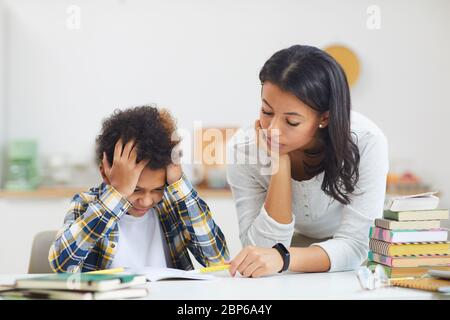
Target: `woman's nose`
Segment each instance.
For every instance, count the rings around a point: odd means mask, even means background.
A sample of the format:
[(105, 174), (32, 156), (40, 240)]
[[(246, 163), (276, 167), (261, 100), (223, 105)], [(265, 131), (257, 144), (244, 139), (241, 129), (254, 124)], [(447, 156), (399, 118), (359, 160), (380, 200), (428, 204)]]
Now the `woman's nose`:
[(281, 134), (279, 119), (275, 117), (271, 122), (268, 128), (268, 133), (269, 137), (273, 138), (275, 137), (279, 137)]

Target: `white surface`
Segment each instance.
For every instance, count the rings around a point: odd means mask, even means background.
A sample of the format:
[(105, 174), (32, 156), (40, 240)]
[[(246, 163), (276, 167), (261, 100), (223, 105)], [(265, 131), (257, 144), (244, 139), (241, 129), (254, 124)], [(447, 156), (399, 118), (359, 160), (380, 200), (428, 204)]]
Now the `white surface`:
[[(336, 299), (340, 300), (347, 299), (449, 299), (450, 295), (445, 296), (423, 291), (395, 287), (385, 288), (369, 291), (361, 289), (354, 272), (305, 274), (293, 274), (277, 275), (270, 277), (253, 279), (243, 278), (232, 278), (225, 272), (220, 272), (220, 276), (217, 280), (207, 281), (186, 280), (180, 281), (159, 281), (152, 283), (148, 283), (150, 293), (146, 299), (165, 300), (206, 300), (210, 299), (239, 300), (268, 300), (315, 299)], [(12, 284), (15, 279), (30, 275), (0, 275), (0, 284)]]
[[(450, 157), (450, 149), (442, 146), (448, 146), (450, 109), (447, 96), (450, 79), (450, 0), (379, 0), (373, 3), (367, 1), (299, 0), (200, 1), (164, 0), (142, 1), (80, 0), (75, 2), (81, 8), (81, 30), (71, 30), (66, 27), (68, 1), (7, 0), (11, 15), (10, 32), (11, 44), (7, 49), (11, 58), (8, 86), (9, 105), (8, 132), (12, 138), (35, 137), (41, 141), (40, 149), (44, 156), (52, 153), (65, 154), (74, 162), (92, 159), (94, 139), (100, 128), (100, 121), (118, 107), (154, 102), (170, 107), (182, 128), (191, 129), (194, 121), (202, 121), (207, 126), (252, 125), (258, 114), (260, 99), (259, 71), (266, 59), (279, 49), (298, 43), (323, 47), (340, 42), (353, 49), (361, 60), (361, 79), (352, 90), (353, 106), (379, 125), (388, 138), (392, 169), (413, 169), (443, 194), (442, 206), (450, 207), (450, 167), (447, 162)], [(367, 29), (367, 8), (375, 3), (381, 11), (381, 30)]]

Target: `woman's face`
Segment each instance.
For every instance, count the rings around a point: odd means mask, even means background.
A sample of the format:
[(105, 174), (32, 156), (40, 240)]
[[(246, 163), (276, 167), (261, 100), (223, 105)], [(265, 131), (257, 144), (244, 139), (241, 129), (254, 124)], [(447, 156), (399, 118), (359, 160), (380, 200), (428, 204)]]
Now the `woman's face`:
[(295, 150), (303, 150), (313, 148), (316, 144), (316, 136), (320, 123), (324, 129), (328, 123), (328, 112), (321, 114), (308, 106), (291, 93), (283, 91), (277, 86), (272, 83), (266, 81), (263, 85), (262, 90), (262, 104), (260, 112), (260, 120), (261, 128), (267, 130), (268, 140), (267, 142), (269, 146), (278, 148), (281, 155), (286, 154)]

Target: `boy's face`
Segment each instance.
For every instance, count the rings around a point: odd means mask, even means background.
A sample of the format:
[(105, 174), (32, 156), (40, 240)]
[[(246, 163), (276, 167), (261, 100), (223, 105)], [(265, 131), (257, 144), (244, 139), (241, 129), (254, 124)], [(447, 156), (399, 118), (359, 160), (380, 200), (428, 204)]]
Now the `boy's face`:
[(128, 211), (131, 216), (139, 217), (143, 216), (148, 210), (158, 204), (162, 199), (164, 191), (166, 179), (166, 171), (164, 168), (155, 170), (145, 167), (140, 176), (137, 185), (133, 194), (126, 199), (133, 205)]
[[(161, 201), (163, 196), (166, 179), (166, 171), (164, 168), (155, 170), (145, 167), (142, 172), (137, 183), (137, 185), (133, 193), (127, 199), (132, 205), (128, 212), (131, 216), (139, 217), (143, 216), (147, 211)], [(102, 167), (99, 168), (102, 172)]]

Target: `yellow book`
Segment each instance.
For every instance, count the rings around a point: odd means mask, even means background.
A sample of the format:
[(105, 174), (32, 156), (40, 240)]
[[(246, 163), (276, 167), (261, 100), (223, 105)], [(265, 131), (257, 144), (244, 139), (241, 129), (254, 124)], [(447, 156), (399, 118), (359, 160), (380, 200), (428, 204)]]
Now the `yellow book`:
[(369, 243), (370, 251), (387, 256), (396, 256), (427, 255), (450, 254), (450, 242), (431, 242), (409, 243), (390, 243), (379, 240), (374, 239), (370, 239)]

